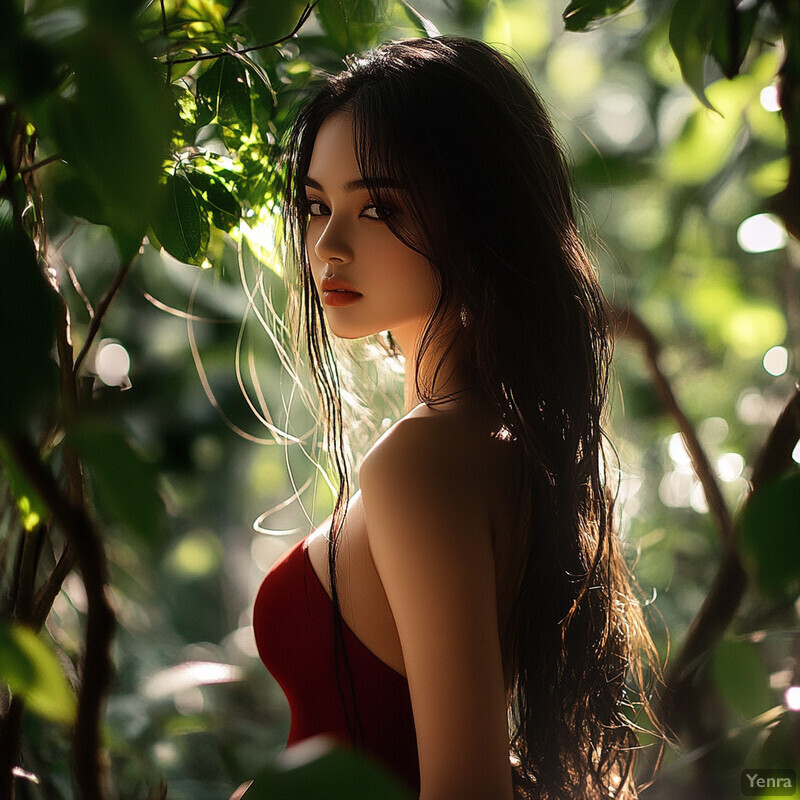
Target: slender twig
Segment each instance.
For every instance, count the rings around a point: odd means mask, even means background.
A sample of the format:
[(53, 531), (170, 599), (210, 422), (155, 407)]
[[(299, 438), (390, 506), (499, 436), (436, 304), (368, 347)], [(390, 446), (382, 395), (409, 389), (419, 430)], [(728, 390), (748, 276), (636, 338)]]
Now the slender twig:
[(792, 453), (794, 445), (800, 438), (800, 383), (796, 383), (794, 393), (787, 403), (773, 428), (754, 465), (751, 481), (754, 493), (762, 488), (764, 484), (777, 477), (792, 467), (793, 462)]
[(94, 314), (89, 324), (86, 339), (74, 363), (73, 374), (77, 375), (80, 367), (88, 352), (99, 330), (101, 324), (106, 314), (116, 297), (129, 272), (135, 258), (135, 254), (131, 259), (120, 265), (110, 285), (98, 304)]
[(87, 311), (89, 319), (93, 318), (95, 313), (90, 300), (86, 294), (74, 270), (69, 264), (65, 264), (66, 272), (76, 292), (81, 299)]
[(74, 547), (86, 590), (88, 603), (83, 662), (73, 745), (75, 780), (81, 800), (103, 800), (106, 768), (101, 752), (100, 721), (103, 704), (111, 683), (112, 662), (110, 649), (116, 624), (116, 620), (106, 594), (108, 568), (99, 531), (84, 507), (74, 505), (64, 496), (51, 472), (42, 462), (33, 443), (21, 436), (15, 436), (9, 441), (10, 450), (19, 468), (38, 493)]
[(315, 1), (306, 5), (297, 23), (291, 32), (287, 35), (275, 41), (234, 50), (233, 48), (228, 48), (218, 53), (205, 53), (186, 58), (176, 59), (166, 59), (166, 63), (171, 64), (192, 63), (224, 57), (238, 57), (244, 54), (279, 45), (295, 37), (310, 15), (318, 0), (313, 0)]
[[(720, 639), (735, 614), (747, 585), (747, 577), (738, 554), (733, 548), (727, 548), (714, 583), (701, 608), (692, 621), (686, 635), (680, 652), (667, 674), (666, 681), (675, 704), (675, 708), (666, 707), (667, 716), (676, 716), (686, 712), (687, 702), (691, 702), (691, 685), (694, 675), (692, 667), (704, 653)], [(751, 482), (753, 488), (748, 498), (747, 504), (759, 489), (790, 467), (792, 448), (800, 436), (800, 384), (788, 401), (762, 449), (754, 466)]]
[(733, 524), (731, 516), (723, 497), (716, 477), (700, 442), (693, 425), (681, 407), (673, 391), (669, 380), (665, 375), (659, 363), (659, 345), (654, 336), (641, 319), (629, 308), (612, 311), (618, 333), (637, 341), (643, 346), (652, 381), (659, 396), (668, 413), (675, 419), (691, 459), (694, 470), (701, 485), (711, 514), (714, 519), (723, 545), (728, 546), (733, 545)]
[[(698, 712), (696, 689), (693, 685), (696, 669), (703, 655), (721, 639), (738, 609), (747, 587), (747, 576), (736, 548), (736, 538), (732, 519), (693, 426), (682, 410), (658, 362), (659, 347), (655, 338), (641, 319), (629, 309), (613, 312), (618, 332), (642, 343), (654, 384), (665, 407), (677, 422), (721, 535), (723, 554), (714, 582), (700, 609), (690, 623), (679, 653), (667, 672), (665, 682), (668, 688), (660, 710), (661, 721), (675, 732), (679, 724), (692, 724), (691, 717)], [(755, 464), (751, 481), (754, 491), (789, 467), (793, 445), (800, 436), (800, 385), (798, 385), (771, 432)]]
[(36, 594), (31, 619), (31, 624), (37, 631), (43, 626), (52, 608), (53, 602), (60, 591), (64, 581), (75, 565), (75, 551), (73, 546), (67, 542), (54, 568)]
[(18, 170), (19, 174), (24, 174), (36, 171), (43, 167), (55, 162), (63, 160), (62, 156), (59, 154), (54, 154), (35, 163), (25, 166), (23, 166)]
[[(162, 23), (162, 34), (165, 40), (169, 42), (165, 4), (164, 0), (160, 0), (160, 4)], [(171, 84), (172, 62), (169, 58), (169, 54), (172, 48), (172, 43), (168, 43), (166, 54), (167, 71), (166, 76), (166, 81), (167, 85)]]

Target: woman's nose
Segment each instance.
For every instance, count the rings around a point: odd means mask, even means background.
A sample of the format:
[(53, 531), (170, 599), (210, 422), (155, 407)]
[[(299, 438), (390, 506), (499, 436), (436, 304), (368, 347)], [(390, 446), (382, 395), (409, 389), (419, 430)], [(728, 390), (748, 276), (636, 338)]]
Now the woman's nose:
[(350, 244), (345, 225), (332, 217), (329, 217), (314, 246), (314, 251), (320, 260), (327, 263), (334, 262), (346, 263), (351, 261), (353, 257), (352, 248)]

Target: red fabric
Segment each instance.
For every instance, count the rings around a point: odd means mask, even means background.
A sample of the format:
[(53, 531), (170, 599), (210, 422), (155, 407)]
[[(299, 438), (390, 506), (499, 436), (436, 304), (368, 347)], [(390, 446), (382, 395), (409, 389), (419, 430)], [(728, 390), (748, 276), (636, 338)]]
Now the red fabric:
[[(259, 656), (287, 696), (291, 712), (291, 724), (287, 746), (319, 734), (331, 734), (351, 747), (345, 711), (337, 686), (333, 658), (333, 607), (331, 599), (314, 571), (307, 553), (305, 539), (299, 542), (277, 561), (266, 575), (255, 600), (253, 623)], [(419, 768), (415, 729), (407, 679), (383, 662), (362, 643), (342, 620), (344, 639), (350, 663), (364, 738), (357, 738), (357, 747), (380, 762), (418, 794), (419, 790)], [(349, 718), (354, 726), (353, 706), (346, 669), (340, 652), (339, 656), (341, 684)]]

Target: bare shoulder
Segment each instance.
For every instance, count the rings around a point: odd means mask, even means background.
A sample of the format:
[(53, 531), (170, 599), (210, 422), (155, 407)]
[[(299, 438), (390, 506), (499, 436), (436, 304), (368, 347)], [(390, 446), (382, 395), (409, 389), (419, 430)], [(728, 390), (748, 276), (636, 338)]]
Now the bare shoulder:
[(393, 426), (379, 439), (366, 456), (359, 470), (360, 480), (370, 482), (399, 478), (398, 473), (412, 472), (418, 483), (433, 479), (435, 488), (457, 490), (456, 497), (470, 485), (470, 494), (478, 502), (490, 487), (492, 476), (502, 480), (502, 463), (509, 460), (509, 447), (503, 440), (501, 424), (494, 414), (482, 406), (472, 404), (453, 409), (439, 410), (420, 405)]
[(417, 735), (423, 793), (445, 797), (511, 797), (505, 686), (499, 636), (495, 573), (488, 499), (475, 470), (486, 460), (479, 443), (483, 434), (475, 427), (465, 429), (458, 415), (411, 413), (388, 432), (367, 455), (360, 469), (361, 494), (369, 548), (396, 622), (408, 679)]
[(423, 512), (429, 504), (435, 505), (440, 513), (452, 512), (454, 520), (468, 513), (486, 522), (493, 508), (508, 506), (508, 494), (515, 481), (515, 447), (504, 435), (501, 420), (485, 407), (472, 404), (453, 410), (442, 411), (419, 406), (389, 429), (375, 444), (364, 459), (359, 469), (359, 480), (362, 491), (375, 500), (385, 492), (397, 493), (401, 486), (407, 500), (421, 506)]
[(406, 510), (410, 515), (421, 514), (428, 516), (433, 512), (439, 515), (463, 513), (467, 508), (474, 514), (481, 505), (488, 506), (488, 501), (477, 489), (481, 483), (478, 473), (483, 471), (483, 459), (471, 441), (448, 420), (425, 416), (408, 416), (397, 423), (373, 447), (362, 462), (359, 473), (362, 496), (373, 506), (383, 502), (386, 493), (403, 498), (407, 504)]

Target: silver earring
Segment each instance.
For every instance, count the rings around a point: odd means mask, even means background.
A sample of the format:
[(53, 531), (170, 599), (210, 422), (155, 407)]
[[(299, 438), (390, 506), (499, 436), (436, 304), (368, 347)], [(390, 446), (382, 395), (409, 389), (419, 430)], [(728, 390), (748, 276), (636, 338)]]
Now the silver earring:
[(462, 304), (460, 308), (460, 318), (462, 327), (467, 328), (469, 327), (471, 320), (470, 315), (467, 309), (465, 304)]

